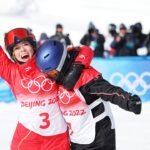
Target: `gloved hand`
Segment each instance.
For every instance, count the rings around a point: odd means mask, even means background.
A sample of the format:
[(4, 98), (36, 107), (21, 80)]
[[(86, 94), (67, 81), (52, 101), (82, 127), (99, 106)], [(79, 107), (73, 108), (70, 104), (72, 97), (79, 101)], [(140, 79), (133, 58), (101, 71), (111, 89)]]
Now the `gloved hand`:
[(65, 76), (63, 81), (63, 85), (66, 89), (71, 90), (73, 89), (81, 74), (83, 69), (84, 69), (84, 65), (80, 64), (73, 64), (70, 68), (68, 72)]
[(128, 102), (128, 107), (129, 111), (131, 111), (135, 113), (136, 114), (140, 114), (141, 112), (142, 103), (140, 97), (136, 95), (132, 95), (134, 96), (130, 96)]

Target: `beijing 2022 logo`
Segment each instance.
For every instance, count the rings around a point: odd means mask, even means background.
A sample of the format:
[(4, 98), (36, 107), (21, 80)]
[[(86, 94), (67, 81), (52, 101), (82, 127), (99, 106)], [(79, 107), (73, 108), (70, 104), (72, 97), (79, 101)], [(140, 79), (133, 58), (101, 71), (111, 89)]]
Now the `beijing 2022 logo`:
[(109, 81), (114, 85), (121, 87), (124, 89), (125, 89), (129, 92), (131, 92), (138, 95), (143, 96), (141, 95), (147, 94), (148, 90), (150, 90), (150, 72), (144, 72), (138, 75), (138, 74), (134, 72), (130, 72), (126, 74), (123, 74), (119, 72), (114, 72), (116, 73), (113, 73), (110, 77)]

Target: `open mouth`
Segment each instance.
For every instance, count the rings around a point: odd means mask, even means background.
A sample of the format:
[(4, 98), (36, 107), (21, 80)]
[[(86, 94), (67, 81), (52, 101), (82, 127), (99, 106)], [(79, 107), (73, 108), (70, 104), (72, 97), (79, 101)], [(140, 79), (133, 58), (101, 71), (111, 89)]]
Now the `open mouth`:
[(22, 59), (27, 59), (31, 57), (27, 54), (21, 56)]

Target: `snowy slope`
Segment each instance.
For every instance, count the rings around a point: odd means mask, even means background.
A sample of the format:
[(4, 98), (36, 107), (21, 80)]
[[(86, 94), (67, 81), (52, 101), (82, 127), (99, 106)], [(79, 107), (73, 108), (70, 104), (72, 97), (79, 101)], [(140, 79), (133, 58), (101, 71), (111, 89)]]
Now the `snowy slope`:
[[(114, 113), (115, 124), (116, 128), (117, 150), (150, 150), (150, 122), (149, 118), (150, 114), (150, 102), (143, 104), (143, 108), (142, 113), (141, 115), (135, 115), (132, 113), (123, 110), (116, 106), (112, 105), (111, 104), (113, 115)], [(0, 102), (0, 150), (9, 150), (9, 148), (13, 134), (17, 121), (17, 117), (18, 111), (17, 107), (15, 103), (5, 104)]]

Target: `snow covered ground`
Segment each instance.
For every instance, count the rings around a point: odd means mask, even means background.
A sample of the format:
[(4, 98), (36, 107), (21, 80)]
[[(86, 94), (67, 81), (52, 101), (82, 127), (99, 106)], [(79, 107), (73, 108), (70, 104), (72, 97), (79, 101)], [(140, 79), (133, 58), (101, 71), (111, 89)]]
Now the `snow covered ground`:
[[(117, 137), (116, 136), (117, 142), (117, 150), (150, 150), (150, 102), (144, 103), (143, 104), (143, 109), (141, 115), (134, 115), (133, 113), (125, 111), (121, 109), (117, 106), (111, 105), (112, 107), (112, 111), (114, 115)], [(15, 103), (6, 104), (4, 103), (0, 103), (0, 150), (9, 150), (9, 148), (13, 133), (14, 132), (17, 121), (17, 117), (18, 113), (17, 108)]]
[[(89, 22), (92, 21), (100, 31), (102, 33), (106, 34), (107, 30), (107, 25), (112, 22), (118, 25), (123, 22), (128, 26), (135, 23), (140, 21), (143, 25), (143, 30), (146, 34), (150, 29), (149, 17), (150, 11), (149, 7), (150, 5), (150, 0), (84, 0), (43, 0), (5, 0), (1, 0), (0, 11), (0, 18), (1, 22), (0, 27), (0, 45), (4, 45), (3, 41), (4, 33), (15, 27), (29, 27), (33, 29), (33, 32), (36, 36), (38, 40), (41, 32), (46, 32), (50, 37), (55, 31), (55, 26), (58, 22), (64, 24), (64, 33), (70, 33), (70, 36), (74, 44), (78, 44), (80, 39), (86, 31)], [(116, 106), (111, 105), (112, 107), (116, 124), (117, 140), (117, 150), (150, 150), (150, 102), (146, 102), (148, 103), (143, 103), (143, 110), (141, 115), (137, 116), (132, 113), (127, 112), (121, 109)], [(15, 103), (5, 104), (0, 102), (0, 150), (9, 150), (10, 144), (15, 127), (17, 119), (17, 108)]]

